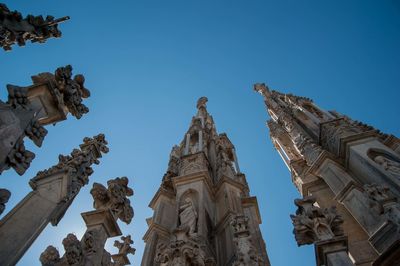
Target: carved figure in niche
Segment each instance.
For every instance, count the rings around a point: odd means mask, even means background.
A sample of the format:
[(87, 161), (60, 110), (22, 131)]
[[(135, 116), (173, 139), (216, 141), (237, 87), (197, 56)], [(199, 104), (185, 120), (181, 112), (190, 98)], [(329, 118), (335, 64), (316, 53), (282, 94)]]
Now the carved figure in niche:
[(189, 235), (190, 235), (194, 234), (197, 228), (197, 221), (198, 215), (193, 203), (191, 199), (190, 198), (186, 198), (184, 202), (179, 208), (179, 212), (180, 228), (187, 227), (189, 228)]
[(400, 176), (400, 163), (397, 162), (385, 157), (381, 155), (374, 158), (374, 161), (380, 165), (387, 171), (394, 175), (399, 176)]
[(400, 159), (393, 155), (388, 153), (383, 150), (374, 149), (370, 149), (367, 153), (368, 157), (381, 167), (383, 170), (397, 177), (398, 178), (400, 178)]

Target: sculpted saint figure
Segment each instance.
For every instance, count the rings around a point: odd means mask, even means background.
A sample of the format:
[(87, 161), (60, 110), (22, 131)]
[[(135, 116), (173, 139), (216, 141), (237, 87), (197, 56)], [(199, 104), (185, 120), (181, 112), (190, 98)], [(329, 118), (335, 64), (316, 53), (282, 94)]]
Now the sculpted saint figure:
[(385, 170), (396, 176), (400, 177), (400, 163), (392, 160), (384, 156), (380, 155), (379, 155), (374, 158), (374, 161), (383, 167), (384, 169)]
[(195, 233), (197, 222), (197, 218), (198, 216), (193, 203), (192, 202), (190, 198), (186, 198), (184, 203), (180, 206), (179, 211), (180, 226), (181, 228), (186, 226), (189, 227), (189, 235)]

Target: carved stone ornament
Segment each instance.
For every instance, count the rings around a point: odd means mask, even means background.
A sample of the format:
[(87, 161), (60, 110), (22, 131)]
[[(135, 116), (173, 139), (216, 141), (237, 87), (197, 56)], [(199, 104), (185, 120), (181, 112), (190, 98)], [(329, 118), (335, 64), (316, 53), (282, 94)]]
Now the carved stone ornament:
[(35, 157), (35, 154), (25, 149), (24, 143), (22, 139), (18, 141), (8, 155), (6, 161), (8, 167), (12, 167), (19, 175), (23, 175), (28, 168), (29, 168), (30, 164)]
[(128, 236), (122, 236), (121, 238), (122, 242), (121, 242), (117, 240), (114, 241), (114, 246), (118, 248), (118, 255), (122, 255), (126, 256), (129, 254), (130, 254), (134, 255), (136, 250), (135, 248), (131, 247), (131, 243), (132, 245), (134, 243), (131, 238), (131, 235), (126, 235)]
[(42, 265), (43, 266), (52, 266), (57, 265), (60, 261), (60, 255), (58, 251), (55, 247), (50, 245), (46, 249), (40, 256), (40, 261)]
[(99, 240), (99, 235), (100, 233), (98, 229), (91, 229), (93, 230), (88, 230), (84, 235), (81, 242), (84, 253), (87, 254), (95, 253), (100, 247), (98, 246)]
[(133, 190), (127, 186), (129, 181), (127, 177), (123, 177), (119, 178), (116, 178), (107, 182), (108, 188), (104, 187), (102, 184), (96, 183), (93, 184), (93, 187), (90, 192), (94, 200), (94, 208), (97, 210), (101, 210), (110, 209), (114, 215), (116, 219), (118, 218), (129, 225), (134, 215), (134, 211), (130, 204), (130, 200), (126, 197), (133, 196)]
[(294, 226), (294, 230), (293, 230), (298, 245), (312, 244), (320, 241), (333, 239), (336, 236), (343, 236), (343, 230), (341, 226), (343, 220), (334, 207), (322, 209), (314, 205), (317, 199), (313, 196), (308, 196), (301, 199), (296, 199), (295, 203), (298, 208), (295, 215), (291, 215), (292, 222)]
[(63, 201), (68, 201), (75, 197), (75, 196), (80, 190), (82, 186), (86, 185), (89, 181), (89, 176), (93, 173), (92, 164), (99, 164), (98, 158), (100, 158), (102, 153), (107, 153), (108, 149), (104, 134), (100, 134), (92, 138), (84, 137), (83, 144), (79, 145), (81, 149), (74, 149), (69, 156), (59, 155), (59, 162), (47, 170), (39, 171), (35, 177), (30, 180), (30, 185), (34, 190), (36, 187), (36, 182), (41, 179), (53, 174), (64, 171), (68, 173), (71, 177), (71, 183), (68, 189), (67, 197)]
[(67, 266), (72, 265), (77, 266), (83, 265), (84, 256), (83, 253), (83, 249), (81, 243), (74, 234), (69, 234), (63, 239), (62, 243), (65, 251), (64, 256), (60, 259), (60, 254), (56, 248), (52, 246), (48, 246), (44, 252), (40, 256), (40, 261), (42, 264), (42, 266)]
[(234, 238), (233, 240), (235, 245), (236, 253), (236, 258), (233, 264), (235, 266), (260, 266), (264, 265), (261, 256), (257, 252), (252, 243), (252, 240), (248, 226), (248, 218), (243, 215), (238, 215), (232, 218), (231, 224), (234, 234)]
[(11, 193), (10, 191), (6, 189), (0, 188), (0, 215), (2, 214), (5, 209), (5, 205), (8, 201), (11, 195)]
[(339, 155), (340, 149), (340, 141), (344, 138), (361, 132), (348, 121), (345, 119), (341, 118), (339, 119), (331, 120), (331, 121), (321, 124), (321, 141), (322, 146), (334, 154)]
[(36, 84), (42, 84), (48, 82), (52, 84), (56, 89), (53, 93), (58, 98), (61, 105), (65, 104), (69, 112), (79, 120), (84, 114), (89, 112), (89, 109), (82, 103), (83, 99), (90, 97), (90, 92), (84, 85), (85, 80), (84, 75), (78, 74), (72, 77), (72, 68), (71, 64), (66, 66), (57, 68), (54, 75), (48, 72), (39, 74), (35, 76), (32, 76), (32, 81)]
[(61, 31), (58, 30), (58, 24), (69, 19), (69, 17), (63, 17), (59, 19), (55, 19), (51, 16), (47, 16), (45, 19), (41, 16), (37, 16), (29, 15), (25, 18), (23, 18), (21, 13), (17, 11), (10, 11), (5, 4), (0, 4), (0, 47), (7, 51), (12, 49), (11, 46), (17, 44), (20, 46), (24, 46), (27, 41), (43, 43), (49, 38), (53, 37), (57, 38), (61, 37)]
[(174, 232), (177, 234), (177, 239), (172, 241), (168, 244), (164, 243), (159, 243), (156, 250), (155, 265), (164, 266), (207, 266), (216, 265), (212, 262), (216, 261), (211, 257), (207, 257), (207, 256), (204, 250), (204, 246), (200, 244), (198, 240), (194, 238), (190, 238), (184, 231), (178, 231)]
[(367, 184), (363, 186), (364, 190), (364, 194), (366, 195), (369, 200), (370, 207), (374, 210), (380, 215), (384, 215), (389, 220), (400, 227), (400, 204), (397, 199), (388, 187), (382, 185), (372, 184)]
[(198, 172), (208, 170), (209, 165), (204, 153), (197, 153), (181, 159), (180, 168), (180, 175), (187, 175)]

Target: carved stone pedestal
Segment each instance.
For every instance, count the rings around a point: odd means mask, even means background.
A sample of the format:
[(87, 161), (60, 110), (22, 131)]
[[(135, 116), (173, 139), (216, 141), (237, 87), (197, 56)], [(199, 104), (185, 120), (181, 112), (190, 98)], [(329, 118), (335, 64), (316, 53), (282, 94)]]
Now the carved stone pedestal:
[(353, 262), (351, 261), (347, 252), (348, 248), (347, 237), (341, 236), (343, 237), (336, 237), (332, 239), (323, 241), (319, 241), (315, 243), (316, 265), (321, 266), (354, 266)]

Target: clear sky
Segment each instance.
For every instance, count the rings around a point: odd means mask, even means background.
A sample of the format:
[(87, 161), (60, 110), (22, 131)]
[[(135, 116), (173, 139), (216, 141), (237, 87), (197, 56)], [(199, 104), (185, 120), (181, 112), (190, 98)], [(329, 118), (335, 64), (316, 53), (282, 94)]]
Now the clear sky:
[[(262, 98), (251, 89), (255, 82), (264, 82), (274, 89), (311, 98), (324, 109), (333, 109), (374, 126), (385, 132), (400, 136), (399, 122), (400, 46), (400, 3), (394, 0), (378, 1), (244, 1), (187, 0), (153, 1), (65, 1), (43, 0), (39, 1), (5, 0), (8, 7), (26, 14), (62, 16), (69, 15), (71, 20), (61, 25), (62, 39), (52, 39), (44, 44), (28, 44), (24, 48), (16, 47), (10, 53), (0, 52), (0, 98), (6, 100), (6, 84), (31, 85), (30, 76), (41, 72), (54, 71), (57, 67), (72, 64), (75, 73), (83, 73), (93, 95), (85, 102), (91, 111), (79, 121), (70, 116), (67, 121), (48, 127), (49, 132), (41, 149), (32, 145), (29, 139), (25, 141), (27, 148), (37, 154), (28, 171), (21, 177), (12, 170), (4, 172), (0, 178), (0, 186), (13, 191), (5, 214), (30, 191), (28, 181), (38, 171), (56, 164), (58, 154), (67, 154), (81, 143), (83, 137), (104, 132), (109, 142), (110, 152), (101, 159), (101, 164), (95, 167), (90, 184), (83, 188), (58, 227), (48, 226), (17, 265), (39, 265), (39, 255), (49, 245), (55, 245), (63, 255), (62, 239), (72, 231), (80, 238), (85, 229), (80, 213), (93, 209), (89, 191), (93, 182), (105, 183), (109, 178), (127, 175), (136, 194), (131, 199), (135, 212), (134, 220), (128, 227), (119, 222), (124, 233), (133, 235), (137, 252), (131, 259), (134, 265), (140, 265), (144, 245), (142, 238), (147, 228), (145, 219), (153, 214), (148, 204), (159, 186), (166, 168), (171, 147), (181, 141), (196, 110), (196, 101), (201, 96), (209, 97), (208, 110), (213, 116), (219, 132), (226, 132), (236, 147), (241, 170), (246, 173), (252, 194), (257, 196), (263, 221), (261, 228), (272, 265), (313, 265), (315, 260), (312, 246), (297, 247), (289, 214), (296, 212), (293, 200), (299, 195), (291, 181), (288, 170), (271, 144), (265, 122), (268, 118)], [(110, 239), (106, 247), (111, 253), (115, 252)]]

